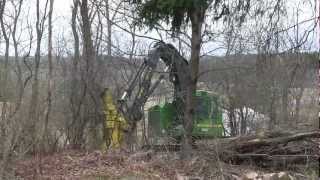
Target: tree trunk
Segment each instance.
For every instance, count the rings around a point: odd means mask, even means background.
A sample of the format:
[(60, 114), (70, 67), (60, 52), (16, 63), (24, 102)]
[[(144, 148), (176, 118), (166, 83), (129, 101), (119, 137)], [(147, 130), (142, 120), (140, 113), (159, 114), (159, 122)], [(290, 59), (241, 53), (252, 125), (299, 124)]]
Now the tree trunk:
[(247, 132), (247, 125), (248, 109), (245, 107), (241, 107), (240, 112), (240, 135), (245, 135)]
[(71, 25), (74, 41), (74, 54), (72, 67), (71, 74), (71, 78), (70, 101), (70, 105), (72, 117), (72, 121), (71, 123), (67, 125), (69, 130), (69, 127), (71, 131), (68, 136), (70, 139), (71, 146), (74, 148), (79, 148), (81, 145), (83, 141), (83, 128), (81, 128), (83, 124), (83, 119), (80, 113), (83, 105), (83, 99), (85, 92), (85, 88), (81, 86), (80, 87), (80, 82), (78, 77), (79, 75), (79, 71), (80, 51), (80, 46), (79, 37), (77, 29), (77, 16), (78, 12), (79, 2), (78, 0), (75, 0), (74, 3), (72, 10), (72, 14)]
[(111, 40), (112, 36), (111, 34), (112, 30), (112, 26), (110, 16), (109, 5), (109, 1), (107, 0), (105, 0), (106, 6), (106, 11), (107, 27), (107, 34), (108, 32), (107, 41), (107, 55), (110, 56), (111, 56), (112, 50), (112, 38)]
[[(282, 109), (281, 116), (282, 114), (280, 123), (283, 125), (285, 125), (284, 128), (285, 126), (291, 124), (287, 121), (289, 120), (288, 115), (288, 87), (285, 85), (282, 90), (281, 98), (282, 102), (281, 111)], [(286, 83), (285, 81), (284, 83)]]
[(8, 87), (9, 63), (9, 41), (10, 43), (9, 37), (5, 28), (5, 23), (3, 19), (3, 16), (6, 4), (6, 0), (3, 0), (0, 4), (0, 20), (2, 32), (3, 37), (5, 41), (5, 50), (4, 65), (3, 72), (0, 71), (0, 78), (4, 78), (0, 80), (1, 85), (0, 90), (0, 98), (2, 98), (1, 103), (2, 100), (2, 105), (0, 111), (1, 112), (0, 117), (1, 115), (0, 124), (0, 142), (0, 150), (2, 162), (1, 160), (0, 176), (0, 180), (1, 179), (3, 178), (6, 171), (8, 164), (9, 157), (8, 156), (7, 152), (8, 146), (6, 142), (9, 140), (8, 133), (6, 129), (7, 125), (7, 119), (8, 111), (7, 113), (8, 92)]
[(232, 103), (231, 101), (230, 107), (228, 109), (229, 127), (230, 125), (230, 135), (232, 136), (236, 136), (238, 134), (236, 118), (235, 113), (235, 109), (233, 104)]
[(39, 78), (40, 58), (40, 51), (42, 39), (43, 31), (43, 22), (41, 17), (40, 16), (40, 4), (39, 0), (37, 0), (37, 5), (36, 10), (37, 8), (36, 15), (37, 13), (36, 30), (37, 39), (36, 44), (36, 50), (34, 60), (34, 69), (33, 80), (31, 90), (32, 88), (31, 96), (29, 114), (29, 119), (28, 126), (27, 130), (30, 135), (30, 143), (34, 144), (32, 151), (36, 150), (35, 144), (36, 140), (36, 124), (39, 118), (39, 110), (38, 112), (39, 105), (38, 107), (39, 99)]
[[(0, 23), (2, 31), (2, 35), (5, 41), (5, 49), (4, 64), (3, 73), (1, 70), (0, 79), (1, 86), (0, 91), (0, 95), (3, 104), (1, 108), (1, 123), (5, 123), (6, 119), (5, 116), (6, 118), (8, 95), (8, 86), (7, 88), (8, 83), (9, 67), (9, 53), (10, 41), (5, 27), (5, 23), (3, 17), (4, 11), (6, 4), (6, 0), (0, 2)], [(1, 126), (1, 138), (5, 136), (4, 124), (0, 124)]]
[(21, 11), (22, 3), (23, 5), (23, 0), (20, 0), (17, 11), (17, 13), (14, 19), (13, 27), (12, 36), (14, 51), (15, 62), (17, 77), (17, 83), (16, 87), (18, 87), (18, 91), (17, 89), (18, 95), (18, 99), (16, 100), (16, 104), (15, 111), (16, 113), (20, 108), (24, 91), (24, 87), (22, 77), (23, 79), (22, 69), (19, 60), (18, 44), (16, 34), (18, 19), (20, 15)]
[(50, 4), (48, 18), (49, 18), (48, 21), (48, 70), (49, 68), (48, 76), (47, 103), (47, 110), (45, 116), (44, 128), (43, 137), (42, 143), (44, 144), (43, 149), (45, 152), (46, 150), (46, 142), (48, 146), (47, 148), (49, 148), (50, 143), (49, 140), (49, 136), (48, 127), (51, 110), (52, 104), (52, 95), (53, 77), (53, 72), (52, 53), (52, 20), (53, 6), (54, 0), (50, 0)]
[(300, 111), (301, 101), (304, 90), (304, 88), (300, 88), (298, 91), (298, 93), (295, 98), (295, 108), (294, 117), (295, 127), (297, 128), (299, 123), (300, 117)]
[(184, 134), (182, 148), (182, 152), (183, 158), (190, 158), (192, 151), (192, 141), (193, 143), (192, 137), (193, 123), (195, 100), (194, 96), (196, 92), (198, 78), (199, 64), (201, 46), (202, 40), (201, 35), (202, 25), (204, 20), (204, 16), (205, 10), (199, 7), (196, 7), (190, 12), (191, 16), (192, 31), (191, 46), (191, 57), (190, 62), (191, 78), (191, 82), (188, 83), (189, 85), (187, 89), (187, 92), (184, 115), (184, 121), (183, 123), (185, 132)]
[(268, 124), (268, 129), (270, 130), (274, 129), (274, 128), (277, 124), (276, 117), (277, 119), (276, 115), (276, 111), (275, 96), (275, 92), (271, 92), (270, 102), (269, 113), (268, 111), (270, 120)]
[(88, 149), (96, 149), (100, 148), (100, 144), (97, 140), (100, 122), (101, 123), (103, 122), (99, 113), (99, 109), (101, 108), (101, 104), (99, 94), (100, 94), (98, 84), (95, 76), (95, 71), (97, 68), (95, 52), (92, 39), (91, 24), (89, 17), (89, 6), (87, 0), (82, 0), (81, 7), (80, 11), (82, 19), (81, 29), (82, 31), (83, 47), (83, 58), (85, 62), (85, 67), (83, 79), (88, 91), (85, 97), (85, 101), (84, 112), (88, 112), (85, 115), (85, 121), (88, 122), (89, 128), (89, 144)]

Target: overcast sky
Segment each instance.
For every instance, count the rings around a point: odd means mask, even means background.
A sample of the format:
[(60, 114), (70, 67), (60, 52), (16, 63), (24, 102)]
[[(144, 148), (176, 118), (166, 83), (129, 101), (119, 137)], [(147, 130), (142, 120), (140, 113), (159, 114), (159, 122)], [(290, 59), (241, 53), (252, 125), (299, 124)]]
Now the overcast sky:
[[(295, 24), (296, 22), (296, 18), (295, 14), (296, 12), (296, 8), (298, 5), (300, 9), (299, 12), (299, 17), (298, 21), (301, 22), (310, 19), (314, 17), (313, 9), (315, 1), (313, 0), (284, 0), (287, 4), (288, 17), (289, 17), (287, 22), (284, 22), (284, 27), (289, 27)], [(72, 0), (55, 0), (55, 13), (56, 17), (59, 22), (59, 27), (58, 31), (65, 30), (69, 28), (71, 13)], [(313, 27), (315, 21), (311, 21), (306, 23), (301, 24), (299, 28), (301, 32), (302, 32)], [(124, 32), (115, 27), (114, 29), (118, 36), (122, 38), (126, 36), (126, 33)], [(150, 35), (156, 38), (159, 38), (156, 33), (152, 32), (147, 34)], [(210, 47), (212, 47), (211, 49), (217, 48), (213, 46), (220, 46), (215, 44), (211, 44)], [(139, 32), (139, 34), (144, 34), (145, 32), (144, 30), (143, 32)], [(313, 36), (310, 36), (311, 39), (317, 37)], [(216, 53), (220, 54), (222, 53), (218, 51)]]
[[(67, 39), (72, 40), (72, 36), (70, 27), (71, 13), (71, 7), (74, 0), (55, 0), (54, 11), (54, 37), (62, 36)], [(297, 5), (300, 7), (299, 16), (299, 23), (304, 21), (315, 17), (312, 7), (314, 6), (315, 0), (285, 0), (287, 7), (288, 19), (283, 26), (284, 28), (292, 26), (296, 23), (296, 17), (295, 15)], [(121, 44), (123, 49), (127, 49), (125, 44), (131, 43), (127, 40), (130, 40), (130, 36), (125, 32), (116, 27), (113, 27), (113, 37), (118, 41), (114, 43)], [(298, 27), (300, 32), (304, 32), (304, 31), (312, 28), (315, 22), (316, 21), (311, 21), (302, 24)], [(212, 43), (205, 45), (203, 52), (208, 51), (216, 48), (221, 45), (218, 43)], [(34, 4), (37, 0), (27, 0), (28, 4), (25, 4), (25, 9), (28, 9), (27, 6), (32, 7), (29, 11), (35, 11)], [(147, 34), (145, 30), (137, 33), (144, 35), (151, 36), (155, 38), (159, 38), (156, 32), (148, 32)], [(224, 51), (220, 50), (212, 52), (212, 55), (223, 55)], [(138, 40), (143, 41), (148, 44), (153, 41), (145, 39), (138, 38)], [(313, 40), (317, 38), (316, 36), (311, 34), (309, 41)], [(318, 45), (313, 44), (313, 49), (317, 49)], [(168, 42), (172, 38), (167, 37)], [(68, 46), (72, 48), (72, 42)], [(39, 2), (43, 3), (46, 1), (42, 0)], [(292, 30), (288, 33), (293, 33), (293, 28)], [(3, 50), (0, 49), (1, 54)], [(108, 1), (113, 2), (112, 0)], [(318, 41), (313, 41), (316, 42), (318, 43)]]

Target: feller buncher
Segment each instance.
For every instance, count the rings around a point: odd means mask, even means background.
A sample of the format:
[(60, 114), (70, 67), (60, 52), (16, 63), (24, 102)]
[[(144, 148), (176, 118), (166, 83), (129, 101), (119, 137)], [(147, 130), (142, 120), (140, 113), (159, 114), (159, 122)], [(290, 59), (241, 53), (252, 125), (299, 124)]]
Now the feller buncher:
[[(182, 124), (185, 104), (184, 100), (186, 95), (186, 89), (191, 81), (190, 68), (186, 59), (182, 57), (173, 45), (162, 42), (157, 42), (144, 60), (137, 72), (133, 77), (125, 91), (115, 106), (110, 93), (105, 93), (105, 108), (107, 112), (106, 124), (109, 129), (112, 129), (110, 136), (110, 143), (111, 147), (119, 147), (121, 143), (124, 129), (130, 134), (135, 130), (137, 122), (143, 118), (145, 103), (164, 77), (164, 74), (160, 75), (156, 81), (152, 83), (151, 79), (156, 79), (155, 73), (160, 59), (166, 64), (165, 72), (169, 73), (169, 79), (173, 84), (174, 88), (173, 101), (169, 103), (161, 104), (150, 108), (148, 112), (148, 136), (153, 139), (158, 139), (165, 136), (170, 136), (176, 139), (180, 138), (184, 132)], [(223, 131), (222, 122), (222, 114), (218, 107), (218, 97), (205, 91), (199, 91), (195, 94), (196, 104), (194, 120), (193, 136), (198, 138), (207, 137), (213, 137), (222, 136)]]

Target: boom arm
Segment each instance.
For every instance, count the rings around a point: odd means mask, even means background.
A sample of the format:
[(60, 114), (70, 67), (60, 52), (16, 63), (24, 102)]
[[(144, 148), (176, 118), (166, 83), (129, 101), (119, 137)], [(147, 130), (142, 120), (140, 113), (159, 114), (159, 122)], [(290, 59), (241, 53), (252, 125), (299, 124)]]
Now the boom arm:
[[(137, 72), (131, 81), (126, 90), (119, 101), (119, 109), (126, 119), (128, 123), (135, 126), (133, 122), (136, 122), (142, 119), (144, 110), (144, 106), (148, 98), (159, 84), (164, 77), (162, 74), (154, 84), (151, 81), (154, 75), (154, 72), (160, 59), (165, 63), (167, 67), (165, 71), (168, 71), (170, 74), (170, 80), (174, 86), (174, 99), (178, 104), (179, 106), (184, 104), (185, 91), (190, 81), (190, 72), (189, 68), (188, 63), (171, 44), (167, 44), (163, 42), (157, 42), (154, 47), (149, 53), (147, 58), (145, 58), (143, 64), (139, 68)], [(177, 113), (182, 114), (182, 111)]]

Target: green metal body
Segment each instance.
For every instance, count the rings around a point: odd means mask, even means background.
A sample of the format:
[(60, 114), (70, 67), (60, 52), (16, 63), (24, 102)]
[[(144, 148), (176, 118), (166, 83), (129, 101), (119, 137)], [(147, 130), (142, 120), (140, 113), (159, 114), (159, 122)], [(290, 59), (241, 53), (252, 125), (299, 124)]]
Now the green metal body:
[[(193, 129), (192, 133), (193, 137), (202, 139), (203, 138), (208, 138), (219, 137), (223, 136), (223, 131), (222, 112), (218, 105), (218, 96), (212, 95), (205, 91), (197, 91), (195, 95), (196, 100), (195, 115), (193, 121)], [(148, 131), (149, 137), (155, 138), (166, 137), (172, 137), (178, 139), (182, 136), (183, 132), (182, 123), (177, 121), (177, 115), (176, 108), (173, 103), (166, 103), (162, 105), (158, 105), (151, 107), (148, 111)]]

